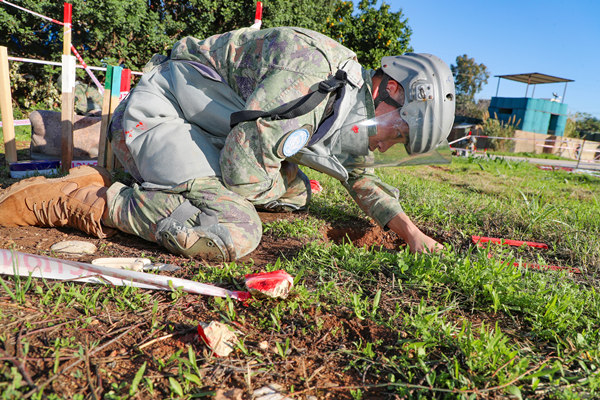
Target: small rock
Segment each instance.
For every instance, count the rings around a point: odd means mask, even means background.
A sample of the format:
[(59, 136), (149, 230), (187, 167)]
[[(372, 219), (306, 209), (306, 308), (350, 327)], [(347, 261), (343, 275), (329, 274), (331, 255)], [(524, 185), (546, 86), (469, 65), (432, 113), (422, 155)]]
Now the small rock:
[(277, 383), (273, 383), (256, 390), (253, 393), (253, 398), (256, 400), (292, 400), (291, 398), (286, 396), (281, 393), (283, 391), (283, 387)]
[(69, 240), (58, 242), (51, 246), (51, 250), (55, 252), (79, 255), (88, 254), (93, 254), (97, 251), (97, 247), (93, 244), (88, 242), (82, 241), (77, 241)]
[(143, 271), (145, 266), (151, 265), (151, 260), (147, 258), (123, 257), (110, 257), (108, 258), (98, 258), (91, 261), (91, 264), (105, 267), (109, 268), (113, 268), (126, 269), (136, 271)]
[(244, 392), (240, 389), (234, 388), (236, 389), (223, 389), (219, 388), (216, 392), (213, 400), (243, 400), (243, 394)]
[(267, 350), (269, 346), (267, 341), (261, 341), (258, 345), (260, 349), (265, 350)]

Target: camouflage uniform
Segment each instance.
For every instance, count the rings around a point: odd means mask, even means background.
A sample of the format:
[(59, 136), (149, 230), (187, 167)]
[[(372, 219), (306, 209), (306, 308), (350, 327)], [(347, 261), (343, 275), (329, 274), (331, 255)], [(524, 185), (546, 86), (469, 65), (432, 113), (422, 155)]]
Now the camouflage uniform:
[(85, 115), (96, 115), (101, 113), (102, 107), (102, 101), (103, 97), (97, 88), (77, 81), (74, 90), (74, 109), (76, 114)]
[[(253, 207), (299, 209), (310, 200), (310, 185), (301, 171), (293, 182), (288, 182), (280, 166), (286, 159), (282, 149), (295, 132), (306, 129), (310, 136), (309, 143), (288, 159), (339, 178), (361, 208), (384, 227), (393, 216), (401, 212), (397, 189), (383, 183), (369, 170), (346, 170), (341, 163), (346, 154), (336, 145), (338, 129), (354, 107), (368, 109), (370, 116), (374, 115), (371, 87), (371, 72), (360, 68), (353, 52), (321, 34), (300, 28), (277, 28), (261, 30), (245, 29), (214, 36), (202, 41), (189, 37), (175, 44), (169, 59), (150, 66), (149, 71), (116, 111), (111, 126), (113, 150), (122, 163), (142, 185), (128, 188), (118, 184), (109, 189), (109, 216), (105, 224), (153, 241), (160, 241), (156, 234), (158, 222), (167, 217), (187, 199), (200, 211), (185, 220), (185, 228), (218, 231), (233, 259), (247, 254), (259, 244), (262, 227)], [(231, 113), (242, 110), (270, 110), (301, 97), (317, 88), (319, 83), (334, 75), (339, 68), (348, 71), (349, 82), (345, 87), (345, 96), (330, 96), (308, 113), (295, 118), (275, 120), (266, 118), (240, 123), (231, 129), (229, 123)], [(202, 226), (201, 215), (217, 215), (218, 222)], [(368, 157), (366, 135), (360, 146)]]

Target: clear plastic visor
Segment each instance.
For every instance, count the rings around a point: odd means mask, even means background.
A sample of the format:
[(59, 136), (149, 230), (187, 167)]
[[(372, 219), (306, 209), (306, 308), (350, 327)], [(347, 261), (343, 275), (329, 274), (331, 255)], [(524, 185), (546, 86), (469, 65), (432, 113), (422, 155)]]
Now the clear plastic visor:
[[(409, 154), (406, 148), (416, 127), (423, 126), (423, 122), (418, 120), (422, 116), (415, 116), (411, 113), (401, 113), (402, 109), (394, 109), (393, 111), (371, 118), (345, 125), (340, 128), (340, 140), (346, 142), (341, 145), (346, 151), (338, 157), (346, 168), (375, 168), (417, 165), (446, 164), (451, 162), (451, 150), (446, 139), (433, 146), (431, 150), (425, 153), (420, 153)], [(357, 139), (362, 135), (362, 141), (368, 141), (369, 152), (364, 152), (364, 145), (357, 145)]]

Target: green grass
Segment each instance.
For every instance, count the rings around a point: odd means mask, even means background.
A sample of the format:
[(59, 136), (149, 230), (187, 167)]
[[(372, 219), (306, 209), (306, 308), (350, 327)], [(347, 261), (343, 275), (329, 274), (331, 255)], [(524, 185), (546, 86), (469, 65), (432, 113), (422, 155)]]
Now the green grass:
[(324, 225), (324, 221), (313, 217), (309, 217), (305, 219), (279, 220), (263, 224), (263, 233), (268, 234), (272, 234), (278, 237), (304, 238), (315, 239), (321, 236), (319, 229)]
[[(600, 397), (600, 296), (597, 291), (600, 263), (600, 178), (558, 171), (543, 171), (531, 165), (500, 160), (455, 159), (451, 165), (380, 170), (381, 178), (399, 188), (402, 207), (423, 230), (445, 242), (445, 251), (434, 255), (414, 255), (404, 250), (395, 252), (315, 241), (325, 223), (342, 224), (364, 217), (337, 182), (325, 175), (309, 171), (309, 176), (320, 181), (325, 190), (316, 196), (307, 218), (264, 224), (264, 231), (271, 235), (304, 239), (307, 243), (293, 258), (276, 260), (261, 270), (284, 269), (295, 277), (295, 289), (287, 300), (255, 300), (246, 307), (229, 299), (204, 298), (179, 292), (167, 293), (3, 277), (0, 312), (0, 358), (0, 390), (5, 398), (19, 398), (33, 389), (18, 363), (10, 362), (11, 349), (20, 349), (18, 360), (45, 357), (51, 359), (49, 371), (31, 376), (49, 398), (61, 398), (51, 388), (57, 375), (82, 387), (72, 398), (88, 398), (96, 384), (85, 376), (91, 364), (104, 378), (102, 397), (109, 399), (148, 398), (210, 398), (218, 388), (236, 386), (250, 398), (252, 391), (270, 381), (282, 384), (287, 392), (339, 398), (478, 398), (588, 399)], [(219, 320), (240, 329), (238, 349), (227, 359), (216, 359), (199, 342), (183, 343), (166, 354), (138, 347), (152, 338), (192, 333), (199, 321)], [(257, 270), (251, 261), (223, 264), (219, 269), (191, 259), (184, 264), (189, 278), (242, 290), (242, 275)], [(471, 234), (543, 242), (551, 247), (547, 250), (500, 247), (478, 248), (471, 243)], [(514, 261), (581, 268), (582, 274), (516, 268)], [(124, 360), (103, 355), (103, 347), (115, 340), (110, 350), (126, 350)], [(110, 362), (129, 364), (127, 376), (111, 375)], [(337, 373), (353, 379), (333, 382), (319, 380), (320, 373), (333, 380)], [(46, 310), (36, 318), (21, 310)], [(48, 334), (24, 335), (44, 327)]]
[[(26, 141), (31, 140), (31, 127), (29, 126), (16, 126), (15, 128), (14, 126), (15, 134), (15, 140), (20, 141)], [(4, 143), (3, 129), (1, 126), (0, 129), (0, 141), (3, 147)]]
[(518, 153), (513, 152), (491, 151), (487, 151), (487, 155), (495, 155), (508, 156), (521, 157), (532, 158), (543, 159), (562, 160), (573, 161), (573, 159), (571, 158), (564, 157), (553, 154), (543, 153), (521, 152), (516, 152)]

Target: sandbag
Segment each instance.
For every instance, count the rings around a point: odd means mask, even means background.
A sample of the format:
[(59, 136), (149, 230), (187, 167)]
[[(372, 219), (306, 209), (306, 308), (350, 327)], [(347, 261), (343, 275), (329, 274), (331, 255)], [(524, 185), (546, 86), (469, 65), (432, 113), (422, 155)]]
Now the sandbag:
[[(61, 118), (61, 113), (55, 111), (39, 110), (31, 113), (29, 117), (31, 123), (32, 131), (30, 150), (32, 159), (50, 159), (54, 158), (59, 159), (61, 156), (61, 143), (62, 139)], [(73, 140), (73, 158), (79, 160), (84, 160), (97, 158), (98, 154), (98, 146), (100, 133), (101, 117), (92, 116), (74, 115)]]

